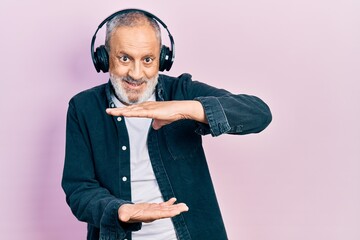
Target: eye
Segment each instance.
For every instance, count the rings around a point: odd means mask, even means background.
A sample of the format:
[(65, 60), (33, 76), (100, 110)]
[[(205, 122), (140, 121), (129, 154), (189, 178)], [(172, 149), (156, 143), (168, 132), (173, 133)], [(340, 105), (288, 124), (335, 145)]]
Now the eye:
[(125, 63), (130, 61), (129, 57), (125, 55), (120, 57), (119, 58), (121, 62), (125, 62)]
[(147, 64), (149, 64), (153, 62), (153, 58), (149, 57), (145, 57), (147, 58), (144, 58), (144, 62)]

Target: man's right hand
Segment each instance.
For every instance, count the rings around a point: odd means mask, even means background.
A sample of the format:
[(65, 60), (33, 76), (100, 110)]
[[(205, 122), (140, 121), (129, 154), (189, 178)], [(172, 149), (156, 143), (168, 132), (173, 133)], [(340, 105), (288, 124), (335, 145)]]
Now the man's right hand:
[(186, 204), (182, 203), (174, 204), (176, 202), (176, 198), (170, 198), (167, 202), (159, 203), (148, 203), (126, 204), (122, 205), (118, 210), (118, 216), (120, 221), (129, 223), (140, 222), (151, 222), (159, 219), (166, 218), (170, 218), (180, 214), (182, 212), (188, 211), (189, 209)]

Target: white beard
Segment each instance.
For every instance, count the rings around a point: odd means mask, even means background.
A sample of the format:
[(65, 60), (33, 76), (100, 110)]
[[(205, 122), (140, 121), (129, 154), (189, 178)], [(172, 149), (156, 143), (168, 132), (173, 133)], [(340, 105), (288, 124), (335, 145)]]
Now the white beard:
[[(154, 92), (157, 84), (158, 82), (158, 74), (152, 78), (149, 79), (145, 78), (145, 77), (139, 80), (135, 80), (128, 76), (124, 77), (118, 77), (110, 73), (110, 80), (114, 88), (117, 98), (123, 103), (129, 105), (141, 103), (149, 99)], [(138, 99), (134, 100), (130, 100), (127, 93), (126, 89), (123, 88), (122, 83), (124, 80), (135, 83), (141, 82), (145, 82), (146, 86), (145, 90), (141, 93), (139, 93)]]

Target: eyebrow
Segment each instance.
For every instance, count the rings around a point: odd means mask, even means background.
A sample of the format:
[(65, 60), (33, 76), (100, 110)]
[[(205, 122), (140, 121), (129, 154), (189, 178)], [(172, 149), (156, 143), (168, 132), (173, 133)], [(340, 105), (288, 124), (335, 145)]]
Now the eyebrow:
[[(131, 58), (132, 59), (134, 59), (133, 56), (132, 56), (126, 52), (124, 51), (120, 51), (116, 53), (117, 57), (119, 55), (125, 55)], [(151, 57), (155, 59), (157, 57), (152, 53), (147, 53), (141, 58)]]

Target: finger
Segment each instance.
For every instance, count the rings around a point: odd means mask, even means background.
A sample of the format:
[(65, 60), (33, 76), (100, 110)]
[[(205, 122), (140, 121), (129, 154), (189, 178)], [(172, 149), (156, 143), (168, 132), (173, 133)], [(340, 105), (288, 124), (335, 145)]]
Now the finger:
[(178, 213), (189, 211), (189, 207), (184, 203), (173, 204), (175, 203), (173, 201), (169, 202), (170, 201), (162, 203), (162, 207), (161, 211), (171, 211), (180, 212)]
[(180, 203), (173, 206), (176, 206), (178, 211), (182, 212), (186, 212), (189, 211), (189, 207), (184, 203)]
[[(168, 205), (164, 205), (160, 206), (160, 209), (155, 209), (153, 210), (160, 211), (165, 211), (163, 212), (170, 211), (177, 211), (182, 212), (187, 211), (189, 210), (188, 206), (184, 203), (177, 203), (179, 204)], [(162, 204), (167, 204), (165, 203), (164, 203)]]
[[(134, 209), (131, 210), (130, 220), (128, 220), (129, 224), (131, 222), (151, 222), (155, 220), (166, 218), (170, 218), (180, 214), (183, 212), (188, 211), (188, 207), (183, 203), (167, 206), (161, 206), (161, 204), (156, 204), (152, 203), (154, 204), (150, 204), (138, 205), (134, 204)], [(170, 199), (169, 201), (162, 203), (165, 204), (165, 203), (172, 204), (174, 201), (174, 199)]]
[(166, 218), (170, 218), (178, 215), (182, 212), (180, 210), (176, 209), (171, 209), (167, 210), (159, 210), (157, 211), (152, 213), (152, 218), (149, 218), (149, 220), (156, 220)]
[(125, 108), (107, 108), (106, 111), (107, 114), (114, 116), (122, 116), (125, 112), (129, 111), (129, 109)]
[(148, 118), (153, 118), (152, 113), (148, 111), (143, 109), (139, 109), (137, 110), (133, 110), (125, 112), (122, 115), (125, 117), (131, 117)]
[(182, 204), (173, 205), (169, 207), (165, 210), (166, 209), (159, 210), (157, 213), (159, 218), (168, 218), (173, 217), (189, 210), (189, 209), (186, 204), (182, 203)]
[(153, 123), (152, 121), (152, 126), (154, 130), (158, 130), (165, 125), (169, 124), (171, 122), (164, 120), (154, 119)]
[(167, 205), (172, 205), (178, 200), (174, 197), (170, 198), (167, 202), (166, 201)]
[(143, 107), (140, 106), (142, 105), (136, 104), (133, 105), (125, 106), (113, 108), (108, 108), (107, 107), (106, 112), (117, 113), (131, 111), (131, 110), (143, 108)]
[(159, 123), (159, 121), (155, 120), (152, 122), (152, 126), (154, 130), (158, 130), (162, 127)]
[(176, 201), (177, 199), (173, 197), (174, 198), (171, 198), (167, 201), (159, 204), (162, 206), (169, 206), (173, 205)]
[(117, 116), (132, 117), (153, 118), (150, 112), (142, 108), (131, 108), (125, 107), (127, 108), (116, 108), (112, 109), (110, 108), (106, 109), (106, 113), (113, 116)]

